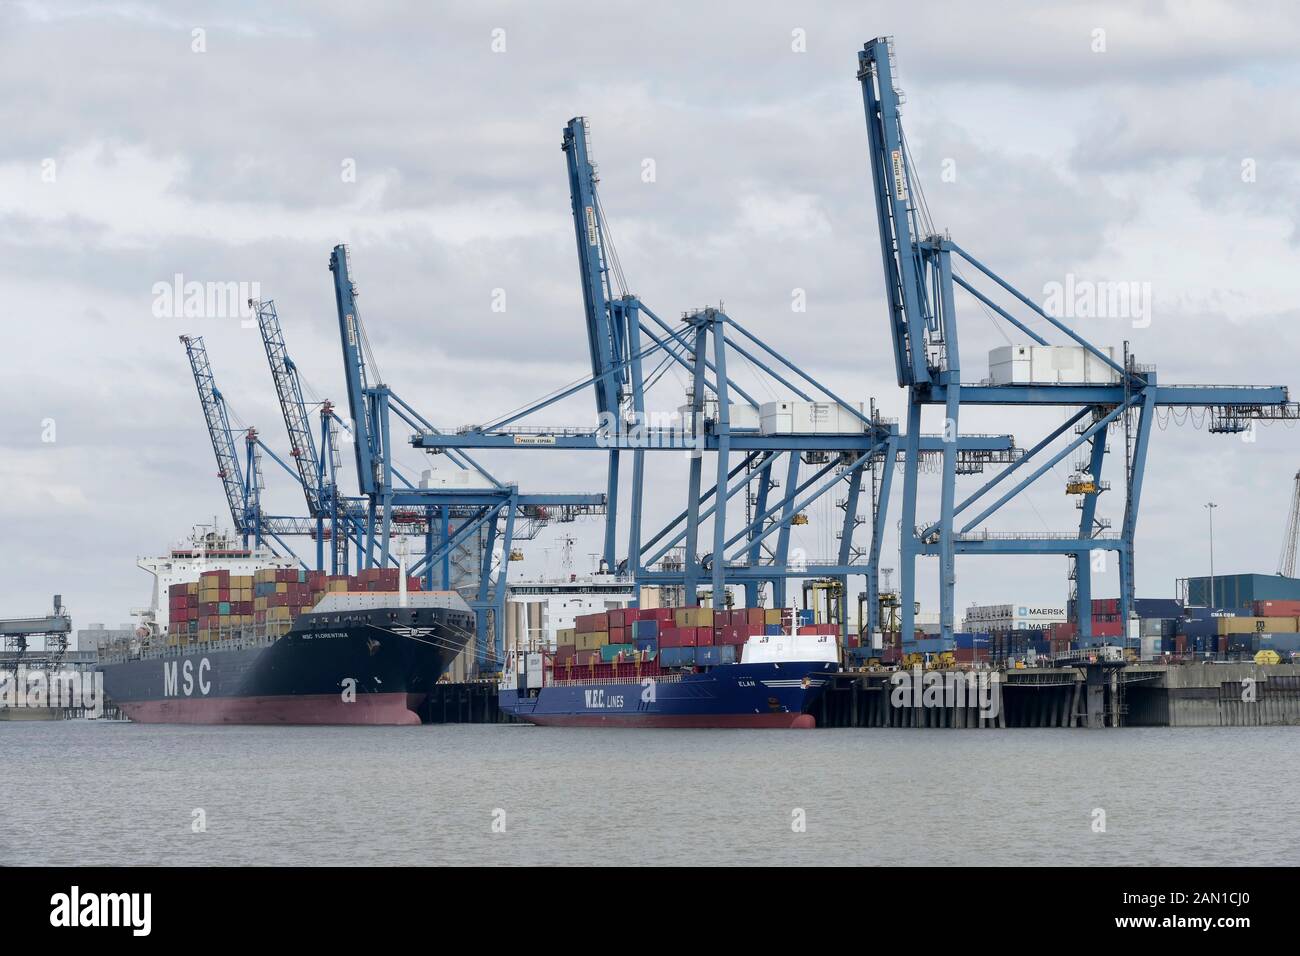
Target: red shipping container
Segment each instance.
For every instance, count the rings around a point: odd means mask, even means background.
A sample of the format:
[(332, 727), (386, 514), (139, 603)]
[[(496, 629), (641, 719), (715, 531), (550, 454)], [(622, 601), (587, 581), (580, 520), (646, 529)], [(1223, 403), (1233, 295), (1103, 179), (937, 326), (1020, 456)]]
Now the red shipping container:
[(628, 643), (627, 637), (628, 633), (627, 629), (623, 627), (615, 627), (611, 625), (609, 632), (608, 630), (609, 638), (608, 644), (617, 644)]
[(765, 624), (765, 611), (761, 608), (750, 608), (745, 611), (746, 617), (744, 623), (750, 625), (757, 625), (761, 626)]
[(693, 630), (670, 627), (660, 628), (658, 640), (660, 648), (688, 646), (684, 643), (685, 635), (689, 634), (693, 641)]
[(611, 631), (616, 628), (622, 629), (628, 620), (626, 612), (620, 608), (607, 612), (609, 626)]
[(592, 633), (607, 630), (607, 614), (601, 613), (578, 615), (575, 619), (575, 629), (577, 633)]
[(1279, 616), (1284, 617), (1300, 617), (1300, 601), (1294, 600), (1261, 600), (1254, 602), (1252, 609), (1254, 616), (1267, 617)]
[(695, 629), (695, 646), (713, 646), (714, 633), (712, 628), (701, 627)]

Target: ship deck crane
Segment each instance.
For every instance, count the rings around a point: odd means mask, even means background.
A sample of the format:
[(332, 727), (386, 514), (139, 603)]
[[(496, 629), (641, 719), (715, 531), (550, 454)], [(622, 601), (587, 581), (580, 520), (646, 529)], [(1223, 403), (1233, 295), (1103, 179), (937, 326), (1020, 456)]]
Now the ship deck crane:
[[(1152, 420), (1160, 408), (1193, 407), (1209, 410), (1212, 433), (1241, 432), (1257, 421), (1300, 418), (1284, 387), (1228, 386), (1172, 386), (1159, 384), (1153, 367), (1138, 365), (1126, 350), (1121, 362), (1095, 346), (931, 225), (903, 132), (892, 39), (883, 37), (870, 41), (858, 55), (858, 77), (864, 102), (872, 177), (898, 386), (907, 390), (907, 407), (900, 565), (903, 634), (913, 632), (917, 556), (938, 556), (942, 634), (952, 635), (956, 554), (1060, 554), (1068, 556), (1075, 584), (1077, 621), (1081, 637), (1091, 635), (1091, 553), (1104, 550), (1118, 554), (1122, 617), (1127, 621), (1133, 602), (1134, 539)], [(922, 408), (941, 405), (948, 427), (958, 436), (960, 412), (967, 405), (1077, 408), (1061, 426), (959, 503), (955, 498), (956, 444), (944, 449), (939, 520), (920, 526), (916, 520)], [(1108, 382), (1050, 383), (1033, 380), (1009, 384), (973, 383), (961, 371), (955, 298), (958, 289), (968, 292), (989, 316), (997, 315), (1037, 346), (1048, 344), (1027, 322), (1043, 322), (1087, 353), (1087, 361), (1105, 370)], [(1084, 455), (1076, 470), (1098, 487), (1108, 431), (1123, 429), (1125, 463), (1123, 524), (1116, 535), (1096, 513), (1098, 494), (1083, 493), (1077, 531), (1049, 533), (992, 532), (976, 528), (1072, 452)], [(1013, 475), (1020, 479), (988, 506), (973, 507)], [(1074, 435), (1060, 452), (1048, 450), (1073, 427)], [(969, 510), (979, 512), (958, 527), (956, 517)], [(1003, 308), (993, 296), (1013, 299), (1016, 305)], [(964, 276), (962, 266), (969, 266), (979, 279)], [(1028, 316), (1016, 317), (1009, 309), (1028, 310)]]

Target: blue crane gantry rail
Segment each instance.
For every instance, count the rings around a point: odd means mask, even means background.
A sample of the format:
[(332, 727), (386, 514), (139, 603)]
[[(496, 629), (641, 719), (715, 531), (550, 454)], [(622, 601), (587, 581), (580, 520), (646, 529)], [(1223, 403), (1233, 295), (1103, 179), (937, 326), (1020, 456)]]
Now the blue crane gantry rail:
[[(1241, 432), (1253, 422), (1300, 417), (1285, 387), (1161, 385), (1153, 368), (1137, 365), (1126, 352), (1120, 363), (1042, 308), (944, 234), (932, 229), (903, 133), (891, 39), (884, 37), (868, 42), (858, 56), (858, 80), (862, 90), (898, 385), (908, 391), (900, 559), (902, 633), (912, 634), (917, 556), (939, 556), (941, 633), (952, 634), (956, 554), (1063, 554), (1071, 560), (1079, 634), (1091, 636), (1091, 551), (1117, 552), (1121, 585), (1121, 617), (1127, 622), (1134, 597), (1134, 537), (1154, 410), (1165, 405), (1210, 409), (1212, 433)], [(957, 432), (961, 409), (970, 405), (1078, 407), (1078, 413), (959, 503), (955, 497), (956, 446), (944, 448), (939, 519), (930, 525), (916, 525), (920, 415), (925, 405), (941, 405), (950, 428)], [(965, 291), (1038, 346), (1047, 341), (961, 274), (955, 259), (971, 267), (980, 277), (1111, 370), (1115, 382), (1094, 384), (973, 384), (962, 382), (954, 288)], [(1076, 449), (1087, 454), (1074, 489), (1083, 491), (1077, 532), (1057, 534), (977, 531), (979, 525)], [(1122, 527), (1113, 535), (1096, 513), (1098, 492), (1106, 487), (1100, 476), (1109, 430), (1124, 430), (1125, 494)], [(992, 504), (976, 509), (976, 503), (1005, 482), (1005, 489)], [(1076, 434), (1062, 450), (1047, 450), (1072, 427)], [(978, 512), (958, 526), (957, 516)]]

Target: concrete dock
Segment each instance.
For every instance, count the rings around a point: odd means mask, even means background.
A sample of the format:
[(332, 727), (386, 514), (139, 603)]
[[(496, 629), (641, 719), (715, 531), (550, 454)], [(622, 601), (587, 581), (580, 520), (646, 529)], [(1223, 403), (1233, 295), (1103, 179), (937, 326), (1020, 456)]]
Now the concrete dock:
[[(831, 683), (814, 712), (819, 727), (914, 727), (963, 729), (1021, 727), (1226, 726), (1300, 726), (1300, 665), (1257, 665), (1252, 663), (1126, 664), (1114, 662), (1002, 671), (926, 671), (922, 675), (937, 688), (928, 700), (899, 690), (899, 671), (845, 672), (827, 676)], [(988, 687), (983, 700), (961, 699), (942, 690), (958, 675), (968, 681), (971, 674), (987, 675)]]

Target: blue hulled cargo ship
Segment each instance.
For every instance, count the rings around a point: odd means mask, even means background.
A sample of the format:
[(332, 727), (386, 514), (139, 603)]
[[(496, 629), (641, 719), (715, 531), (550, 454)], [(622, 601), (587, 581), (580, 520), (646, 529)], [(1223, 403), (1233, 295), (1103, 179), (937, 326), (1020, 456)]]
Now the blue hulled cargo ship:
[(839, 669), (837, 642), (830, 635), (765, 635), (752, 637), (744, 644), (740, 662), (672, 669), (664, 668), (652, 657), (574, 668), (558, 668), (550, 653), (513, 653), (507, 660), (499, 693), (500, 709), (531, 723), (546, 726), (662, 727), (687, 728), (812, 728), (816, 723), (810, 711), (826, 687), (828, 674)]

